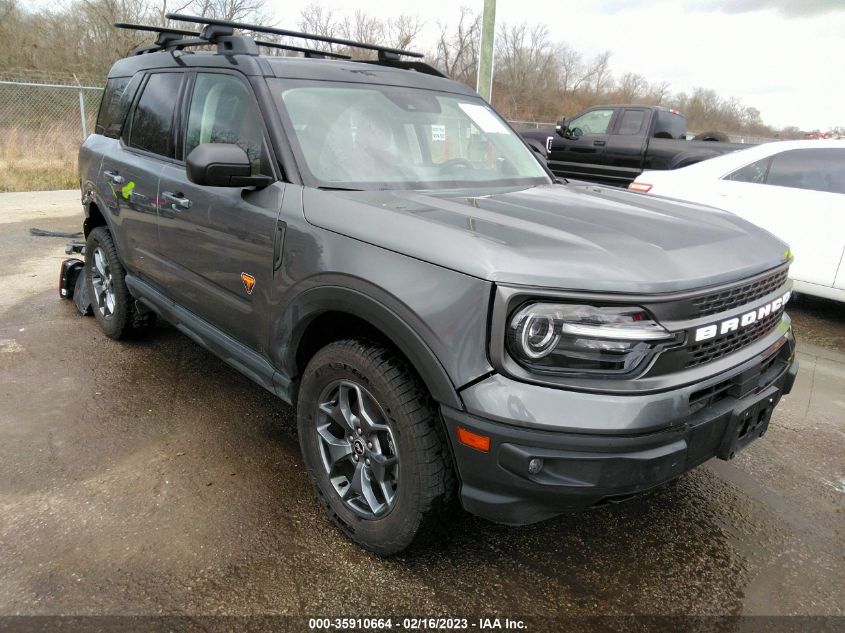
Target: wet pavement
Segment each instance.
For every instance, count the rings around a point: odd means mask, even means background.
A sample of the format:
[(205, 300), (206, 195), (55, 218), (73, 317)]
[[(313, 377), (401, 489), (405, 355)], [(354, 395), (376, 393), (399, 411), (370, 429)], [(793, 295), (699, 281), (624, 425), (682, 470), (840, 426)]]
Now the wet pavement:
[(176, 614), (413, 615), (763, 614), (842, 615), (845, 602), (845, 307), (803, 297), (790, 306), (799, 343), (801, 368), (794, 391), (778, 407), (766, 436), (728, 463), (714, 460), (645, 498), (518, 528), (499, 526), (466, 515), (458, 516), (444, 541), (386, 561), (355, 547), (329, 524), (315, 503), (298, 452), (293, 410), (168, 326), (141, 340), (120, 344), (102, 336), (93, 319), (79, 317), (71, 304), (58, 300), (55, 285), (66, 239), (29, 236), (29, 227), (72, 232), (82, 226), (76, 193), (0, 195), (0, 536), (0, 614)]

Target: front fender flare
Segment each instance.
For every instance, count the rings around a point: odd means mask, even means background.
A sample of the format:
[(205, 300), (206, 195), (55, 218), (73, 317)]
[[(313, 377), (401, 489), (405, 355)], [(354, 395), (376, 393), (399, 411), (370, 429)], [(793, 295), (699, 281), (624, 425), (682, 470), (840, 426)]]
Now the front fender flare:
[(343, 312), (364, 320), (379, 330), (395, 345), (414, 367), (435, 400), (454, 408), (463, 409), (463, 404), (447, 372), (431, 348), (409, 322), (413, 320), (412, 315), (401, 315), (380, 301), (360, 291), (340, 286), (324, 285), (307, 290), (298, 296), (287, 306), (281, 323), (277, 324), (279, 330), (290, 332), (280, 350), (282, 369), (288, 376), (296, 376), (298, 372), (296, 355), (304, 333), (315, 318), (327, 312)]

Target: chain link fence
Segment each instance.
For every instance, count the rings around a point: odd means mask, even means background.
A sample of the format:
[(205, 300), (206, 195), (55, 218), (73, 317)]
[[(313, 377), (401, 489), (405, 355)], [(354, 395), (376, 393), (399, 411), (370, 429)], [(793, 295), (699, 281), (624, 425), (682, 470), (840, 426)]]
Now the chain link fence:
[(103, 91), (102, 87), (83, 83), (66, 78), (35, 77), (30, 81), (23, 81), (18, 77), (0, 76), (0, 191), (17, 191), (74, 188), (78, 186), (76, 163), (79, 144), (93, 129)]

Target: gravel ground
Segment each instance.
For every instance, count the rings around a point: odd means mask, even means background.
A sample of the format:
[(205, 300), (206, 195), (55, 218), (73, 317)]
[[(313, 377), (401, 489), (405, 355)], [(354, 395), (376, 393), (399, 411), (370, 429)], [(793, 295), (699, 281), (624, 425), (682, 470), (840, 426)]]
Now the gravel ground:
[(75, 191), (0, 195), (0, 549), (0, 615), (375, 615), (420, 615), (451, 614), (560, 616), (653, 614), (702, 615), (843, 615), (845, 586), (845, 311), (842, 305), (802, 298), (791, 305), (802, 367), (794, 390), (777, 409), (768, 434), (731, 462), (711, 461), (649, 497), (520, 528), (497, 526), (469, 516), (459, 516), (444, 541), (387, 561), (359, 549), (331, 527), (316, 505), (299, 456), (293, 410), (169, 327), (163, 325), (143, 340), (118, 344), (101, 335), (93, 318), (83, 318), (57, 296), (56, 279), (66, 239), (29, 236), (29, 227), (66, 231), (81, 230), (81, 211)]

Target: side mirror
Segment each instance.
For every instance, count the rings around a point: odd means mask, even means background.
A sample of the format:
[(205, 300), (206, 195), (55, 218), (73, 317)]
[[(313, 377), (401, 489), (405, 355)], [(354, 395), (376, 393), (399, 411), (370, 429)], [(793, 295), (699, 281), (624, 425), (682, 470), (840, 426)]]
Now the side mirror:
[(567, 129), (566, 124), (566, 120), (564, 116), (556, 123), (556, 132), (559, 136), (564, 137)]
[(253, 186), (258, 188), (265, 187), (272, 183), (273, 179), (263, 175), (251, 175), (252, 167), (248, 156), (242, 148), (235, 144), (213, 143), (205, 143), (199, 145), (191, 151), (186, 160), (186, 170), (188, 179), (192, 182), (201, 186), (224, 187), (244, 187)]

